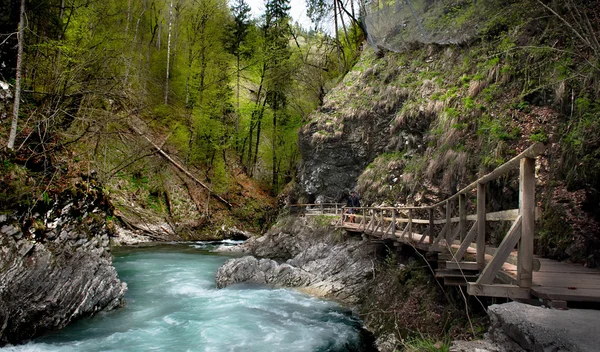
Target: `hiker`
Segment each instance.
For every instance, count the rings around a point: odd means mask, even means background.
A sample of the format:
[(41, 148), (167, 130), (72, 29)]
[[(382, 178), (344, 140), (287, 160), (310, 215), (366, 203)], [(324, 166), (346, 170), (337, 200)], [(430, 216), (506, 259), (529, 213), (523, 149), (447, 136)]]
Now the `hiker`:
[(349, 218), (350, 222), (354, 223), (355, 221), (355, 214), (359, 211), (356, 208), (360, 207), (360, 201), (358, 196), (355, 191), (351, 191), (350, 197), (348, 198), (346, 206), (347, 206), (346, 212), (349, 214)]

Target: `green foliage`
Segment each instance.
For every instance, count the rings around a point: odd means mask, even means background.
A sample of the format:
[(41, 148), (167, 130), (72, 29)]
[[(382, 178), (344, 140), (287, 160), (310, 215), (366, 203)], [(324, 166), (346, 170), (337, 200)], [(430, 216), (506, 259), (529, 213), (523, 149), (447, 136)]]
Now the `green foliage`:
[(45, 190), (42, 194), (42, 200), (45, 205), (49, 205), (51, 203), (51, 199), (47, 192)]
[(475, 108), (475, 103), (473, 99), (469, 97), (467, 97), (463, 99), (464, 105), (464, 109), (466, 110), (470, 110), (474, 108)]
[(450, 341), (446, 340), (441, 341), (437, 341), (431, 338), (424, 336), (413, 336), (415, 337), (410, 337), (403, 341), (402, 346), (406, 352), (450, 352)]
[(562, 138), (563, 147), (565, 151), (566, 162), (563, 170), (566, 174), (567, 183), (572, 188), (578, 189), (582, 187), (586, 184), (596, 187), (600, 186), (600, 181), (598, 181), (600, 176), (600, 136), (600, 100), (594, 100), (586, 96), (575, 99), (575, 113), (574, 118), (570, 121), (566, 130), (568, 131)]
[(546, 133), (543, 131), (538, 131), (532, 134), (531, 133), (530, 139), (531, 141), (536, 142), (546, 143), (548, 141), (548, 137)]
[(488, 115), (484, 115), (479, 121), (479, 124), (477, 132), (481, 137), (486, 137), (491, 140), (503, 141), (507, 141), (514, 140), (520, 137), (521, 133), (520, 128), (511, 125), (511, 123), (508, 119), (502, 118), (493, 118)]

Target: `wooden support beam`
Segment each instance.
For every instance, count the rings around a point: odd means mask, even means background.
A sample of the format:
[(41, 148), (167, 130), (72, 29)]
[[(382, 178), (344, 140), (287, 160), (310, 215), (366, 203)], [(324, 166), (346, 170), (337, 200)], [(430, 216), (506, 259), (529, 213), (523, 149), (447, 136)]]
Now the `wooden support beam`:
[(468, 294), (478, 296), (499, 297), (503, 297), (513, 299), (528, 299), (531, 297), (529, 288), (523, 288), (515, 285), (501, 284), (490, 284), (468, 283), (467, 290)]
[[(363, 207), (363, 211), (361, 223), (360, 225), (362, 225), (362, 231), (364, 232), (366, 229), (366, 211)], [(359, 227), (360, 229), (360, 226)]]
[(426, 237), (427, 239), (429, 229), (427, 229), (425, 233), (422, 234), (418, 242), (419, 245), (422, 245), (425, 241)]
[(446, 269), (451, 270), (472, 270), (470, 271), (478, 270), (477, 262), (464, 262), (458, 261), (460, 262), (452, 261), (446, 261)]
[(446, 201), (446, 224), (447, 228), (446, 235), (446, 242), (447, 244), (451, 244), (451, 238), (452, 234), (451, 227), (451, 215), (450, 200)]
[(392, 237), (395, 238), (396, 232), (396, 209), (393, 209), (392, 212)]
[[(458, 225), (454, 230), (455, 231), (449, 231), (451, 234), (449, 241), (446, 245), (449, 247), (453, 244), (455, 239), (457, 238), (459, 234), (460, 228)], [(448, 235), (447, 236), (448, 238)]]
[(477, 281), (478, 284), (491, 284), (497, 273), (501, 268), (519, 240), (521, 236), (521, 216), (519, 216), (512, 225), (492, 259), (485, 268)]
[(444, 236), (448, 228), (448, 226), (449, 225), (445, 224), (440, 231), (440, 232), (433, 242), (432, 247), (435, 247), (439, 245), (439, 243)]
[(412, 209), (409, 209), (408, 211), (408, 215), (409, 223), (408, 221), (409, 234), (409, 238), (412, 242), (413, 238), (412, 223)]
[(485, 242), (486, 208), (486, 184), (479, 183), (477, 187), (477, 222), (476, 220), (477, 228), (477, 250), (476, 261), (477, 261), (479, 270), (483, 270), (485, 267)]
[(475, 237), (477, 233), (478, 226), (478, 222), (476, 221), (472, 226), (464, 240), (462, 241), (461, 245), (456, 253), (454, 254), (453, 259), (455, 261), (461, 261), (463, 258), (465, 253), (469, 247)]
[(429, 208), (429, 242), (431, 245), (434, 241), (434, 221), (433, 216), (434, 218), (434, 212), (433, 208)]
[(466, 216), (467, 218), (466, 209), (466, 201), (467, 203), (466, 194), (465, 193), (459, 195), (459, 228), (458, 232), (459, 234), (459, 238), (461, 242), (463, 241), (466, 235)]
[(408, 232), (409, 230), (410, 224), (407, 224), (405, 228), (400, 236), (400, 238), (404, 238)]
[(519, 247), (518, 261), (517, 268), (517, 282), (520, 287), (531, 287), (532, 285), (534, 238), (535, 216), (535, 159), (529, 158), (525, 158), (521, 160), (520, 173), (520, 187), (519, 191), (520, 197), (520, 211), (522, 219), (521, 233), (522, 231)]

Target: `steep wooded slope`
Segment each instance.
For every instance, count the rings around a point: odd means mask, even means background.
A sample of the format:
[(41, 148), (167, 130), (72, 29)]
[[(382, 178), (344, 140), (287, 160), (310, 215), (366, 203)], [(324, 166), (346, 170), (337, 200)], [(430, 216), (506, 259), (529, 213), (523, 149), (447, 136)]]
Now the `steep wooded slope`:
[[(297, 180), (297, 196), (306, 201), (341, 201), (350, 189), (355, 188), (361, 193), (364, 204), (430, 204), (447, 196), (476, 179), (478, 175), (490, 171), (534, 142), (545, 142), (549, 147), (536, 166), (538, 177), (537, 201), (544, 211), (537, 232), (537, 252), (550, 257), (575, 260), (594, 266), (600, 259), (600, 237), (597, 207), (599, 203), (600, 103), (597, 99), (600, 88), (600, 68), (596, 38), (600, 28), (595, 10), (599, 2), (560, 2), (512, 1), (503, 3), (494, 16), (477, 25), (478, 33), (458, 44), (434, 44), (408, 43), (408, 49), (398, 53), (366, 47), (360, 59), (339, 85), (328, 94), (324, 104), (301, 131), (300, 142), (303, 161)], [(488, 189), (489, 209), (516, 205), (518, 198), (515, 181), (499, 180)], [(447, 9), (460, 13), (469, 1)]]

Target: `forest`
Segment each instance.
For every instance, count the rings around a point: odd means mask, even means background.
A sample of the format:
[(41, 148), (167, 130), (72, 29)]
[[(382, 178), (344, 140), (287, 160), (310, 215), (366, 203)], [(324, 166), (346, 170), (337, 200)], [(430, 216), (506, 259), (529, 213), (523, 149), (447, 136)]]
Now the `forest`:
[[(289, 0), (266, 1), (264, 14), (254, 19), (247, 1), (199, 0), (41, 0), (23, 1), (5, 0), (0, 3), (0, 53), (1, 57), (0, 80), (4, 83), (1, 140), (14, 155), (4, 157), (4, 171), (11, 169), (14, 160), (39, 174), (36, 182), (15, 185), (16, 177), (4, 181), (6, 188), (15, 190), (3, 195), (3, 204), (30, 203), (46, 198), (61, 187), (56, 182), (69, 174), (93, 172), (101, 184), (120, 178), (133, 178), (137, 182), (158, 177), (141, 160), (155, 152), (131, 136), (139, 132), (165, 150), (186, 168), (195, 170), (216, 194), (227, 193), (233, 170), (247, 174), (275, 195), (292, 179), (298, 161), (297, 130), (356, 57), (362, 37), (356, 23), (344, 22), (345, 40), (340, 40), (318, 27), (309, 30), (291, 22)], [(332, 4), (314, 3), (313, 17), (324, 16)]]

